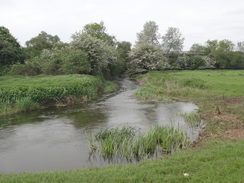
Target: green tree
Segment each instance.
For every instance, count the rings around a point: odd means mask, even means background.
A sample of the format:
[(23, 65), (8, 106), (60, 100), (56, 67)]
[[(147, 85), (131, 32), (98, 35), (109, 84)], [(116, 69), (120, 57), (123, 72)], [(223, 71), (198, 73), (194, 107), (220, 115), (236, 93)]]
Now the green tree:
[(2, 26), (0, 28), (0, 67), (11, 65), (18, 62), (22, 63), (24, 62), (24, 58), (23, 51), (20, 45), (17, 41), (16, 38), (13, 37), (10, 32), (6, 27)]
[(156, 22), (152, 21), (149, 21), (144, 24), (143, 29), (140, 33), (137, 34), (137, 37), (136, 46), (142, 44), (148, 44), (155, 45), (159, 45), (160, 34), (158, 32), (158, 24), (157, 26)]
[(178, 52), (182, 51), (184, 42), (184, 38), (183, 38), (181, 33), (179, 29), (178, 28), (170, 27), (169, 27), (165, 35), (163, 36), (162, 37), (162, 47), (168, 57), (171, 53), (180, 53)]
[(132, 74), (139, 73), (147, 72), (153, 70), (161, 70), (169, 67), (167, 60), (164, 56), (164, 52), (157, 46), (149, 44), (140, 44), (131, 51), (129, 55), (131, 60), (128, 66), (129, 72), (130, 73)]
[(65, 56), (64, 56), (62, 64), (60, 69), (66, 74), (86, 74), (90, 73), (91, 69), (91, 66), (89, 62), (88, 61), (88, 57), (86, 53), (80, 50), (70, 50), (69, 54), (68, 54)]
[(119, 67), (118, 69), (121, 74), (125, 72), (127, 68), (127, 64), (129, 63), (129, 54), (131, 50), (131, 43), (129, 42), (124, 41), (122, 42), (118, 42), (116, 49), (118, 57), (118, 67)]
[(238, 42), (237, 45), (237, 49), (236, 50), (240, 52), (244, 53), (244, 41), (242, 42)]
[(204, 46), (197, 43), (196, 43), (192, 45), (190, 49), (190, 53), (192, 54), (199, 55), (205, 55), (206, 53), (206, 48)]
[(59, 37), (57, 35), (53, 36), (49, 34), (45, 33), (47, 32), (42, 31), (39, 35), (31, 39), (25, 43), (26, 45), (25, 51), (27, 59), (28, 58), (32, 58), (36, 56), (39, 56), (44, 49), (48, 49), (50, 50), (56, 46), (61, 47), (63, 46), (59, 46), (62, 44)]
[[(105, 32), (107, 31), (105, 25), (103, 24), (105, 23), (101, 21), (100, 23), (93, 23), (85, 25), (82, 31), (82, 33), (88, 34), (93, 37), (99, 39), (103, 41), (109, 45), (111, 46), (115, 46), (116, 45), (116, 41), (115, 37), (110, 35), (107, 33)], [(80, 34), (81, 33), (77, 33), (73, 35), (73, 37), (77, 34), (78, 38)]]
[(85, 52), (88, 56), (88, 60), (91, 66), (91, 70), (90, 74), (95, 75), (101, 75), (109, 77), (108, 75), (112, 72), (110, 67), (116, 64), (117, 60), (115, 47), (109, 45), (105, 42), (90, 35), (91, 34), (83, 33), (76, 33), (76, 34), (72, 36), (73, 40), (70, 44), (72, 49), (81, 50)]
[(206, 48), (207, 52), (211, 58), (213, 58), (216, 62), (215, 66), (218, 68), (230, 68), (234, 66), (237, 61), (234, 52), (234, 46), (235, 46), (231, 41), (227, 40), (223, 40), (219, 41), (216, 40), (210, 41), (211, 40), (207, 41), (207, 45)]

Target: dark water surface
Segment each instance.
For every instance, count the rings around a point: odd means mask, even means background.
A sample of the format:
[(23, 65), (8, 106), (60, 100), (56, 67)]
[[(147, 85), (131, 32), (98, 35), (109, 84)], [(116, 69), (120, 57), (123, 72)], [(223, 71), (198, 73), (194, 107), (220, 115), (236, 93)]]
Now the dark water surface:
[(99, 156), (89, 160), (89, 149), (86, 135), (90, 133), (96, 133), (99, 129), (104, 128), (127, 126), (138, 128), (145, 130), (157, 124), (164, 125), (171, 125), (184, 128), (191, 139), (194, 140), (198, 137), (198, 129), (191, 129), (178, 114), (181, 112), (191, 112), (199, 107), (191, 103), (176, 102), (168, 104), (162, 103), (146, 103), (135, 100), (131, 96), (138, 87), (134, 81), (127, 79), (121, 80), (121, 87), (120, 91), (104, 96), (98, 100), (87, 105), (77, 105), (70, 107), (66, 107), (50, 108), (43, 110), (5, 117), (1, 117), (0, 122), (0, 173), (32, 172), (58, 170), (71, 170), (84, 167), (101, 166), (110, 164)]

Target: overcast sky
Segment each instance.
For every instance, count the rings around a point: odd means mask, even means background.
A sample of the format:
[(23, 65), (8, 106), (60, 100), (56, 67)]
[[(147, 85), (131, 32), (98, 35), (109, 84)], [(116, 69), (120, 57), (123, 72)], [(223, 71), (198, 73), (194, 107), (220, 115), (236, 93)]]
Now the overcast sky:
[(236, 44), (239, 41), (244, 41), (244, 0), (152, 0), (59, 0), (0, 0), (0, 26), (4, 26), (8, 28), (13, 36), (24, 46), (25, 42), (36, 36), (42, 31), (52, 35), (58, 35), (63, 42), (70, 42), (72, 34), (83, 29), (83, 25), (103, 21), (107, 29), (107, 33), (116, 37), (118, 41), (128, 41), (134, 44), (136, 40), (136, 34), (142, 30), (144, 24), (148, 21), (155, 21), (159, 27), (159, 34), (164, 35), (168, 27), (175, 27), (179, 28), (184, 38), (185, 36), (184, 50), (188, 50), (194, 43), (204, 44), (208, 40), (220, 40), (227, 39), (232, 41)]

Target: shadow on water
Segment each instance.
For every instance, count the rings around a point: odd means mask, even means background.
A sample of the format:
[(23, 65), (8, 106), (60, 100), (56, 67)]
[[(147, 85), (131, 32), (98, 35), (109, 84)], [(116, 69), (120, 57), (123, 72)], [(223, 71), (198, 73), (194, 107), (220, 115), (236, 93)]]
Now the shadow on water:
[(89, 157), (89, 151), (87, 138), (87, 134), (98, 132), (101, 128), (114, 128), (124, 126), (130, 126), (134, 128), (145, 130), (155, 125), (182, 127), (186, 130), (188, 137), (194, 140), (197, 138), (198, 130), (189, 128), (182, 118), (177, 114), (193, 111), (199, 107), (191, 103), (187, 103), (177, 102), (168, 104), (160, 103), (146, 103), (135, 100), (132, 95), (139, 86), (134, 81), (127, 79), (122, 79), (120, 90), (111, 94), (105, 95), (97, 100), (88, 104), (82, 104), (66, 107), (52, 107), (38, 111), (34, 111), (0, 118), (0, 173), (27, 172), (58, 170), (70, 170), (85, 167), (100, 166), (104, 166), (111, 163), (127, 163), (122, 160), (111, 161), (105, 160), (99, 156), (93, 156)]

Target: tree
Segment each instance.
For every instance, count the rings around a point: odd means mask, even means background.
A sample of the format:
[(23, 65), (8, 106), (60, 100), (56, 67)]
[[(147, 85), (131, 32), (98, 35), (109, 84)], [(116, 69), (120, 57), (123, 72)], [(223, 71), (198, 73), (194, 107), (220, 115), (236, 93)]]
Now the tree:
[(88, 60), (91, 66), (91, 70), (90, 74), (95, 75), (102, 75), (104, 76), (110, 73), (111, 73), (111, 69), (109, 67), (114, 64), (115, 64), (117, 60), (115, 48), (109, 45), (105, 42), (90, 35), (86, 33), (76, 33), (76, 34), (72, 36), (73, 40), (70, 44), (72, 49), (81, 50), (85, 52), (88, 56)]
[(131, 51), (129, 55), (131, 60), (128, 67), (129, 71), (131, 74), (147, 72), (153, 70), (160, 70), (164, 69), (168, 67), (168, 64), (166, 59), (164, 56), (164, 52), (157, 46), (149, 44), (140, 44)]
[(206, 43), (206, 48), (207, 52), (206, 52), (212, 59), (216, 61), (215, 66), (218, 68), (231, 68), (236, 62), (235, 54), (233, 54), (234, 48), (235, 45), (230, 41), (225, 39), (220, 41), (216, 40), (210, 41), (209, 39)]
[(178, 52), (182, 51), (184, 42), (184, 38), (182, 38), (182, 35), (179, 29), (178, 28), (170, 27), (169, 27), (166, 33), (162, 38), (162, 45), (163, 49), (168, 57), (170, 53), (180, 53)]
[(47, 32), (42, 31), (39, 35), (31, 39), (25, 43), (26, 45), (25, 51), (27, 59), (28, 58), (32, 58), (36, 56), (39, 56), (44, 49), (48, 49), (50, 50), (55, 47), (55, 45), (61, 44), (60, 38), (57, 35), (53, 36), (49, 34), (45, 33)]
[(129, 42), (124, 41), (122, 42), (118, 42), (117, 45), (116, 50), (118, 57), (118, 68), (115, 70), (119, 70), (117, 72), (121, 73), (121, 74), (125, 72), (127, 67), (127, 65), (129, 62), (129, 53), (131, 50), (131, 43)]
[(89, 62), (88, 61), (88, 57), (86, 53), (80, 50), (70, 50), (69, 54), (65, 55), (60, 69), (65, 73), (68, 74), (88, 74), (91, 70), (91, 66)]
[(20, 45), (17, 41), (11, 34), (8, 29), (3, 26), (1, 26), (0, 29), (0, 66), (4, 66), (11, 65), (18, 62), (23, 63), (24, 61), (23, 51)]
[[(115, 46), (116, 45), (116, 41), (115, 37), (110, 35), (106, 33), (106, 28), (104, 24), (105, 23), (101, 21), (98, 25), (98, 23), (93, 23), (85, 25), (82, 31), (82, 33), (88, 34), (93, 37), (101, 40), (105, 42), (109, 45), (111, 46)], [(77, 33), (77, 35), (78, 37), (80, 33)], [(73, 36), (75, 36), (74, 34)]]
[(159, 45), (160, 34), (158, 32), (158, 24), (157, 26), (156, 22), (153, 21), (149, 21), (144, 24), (143, 29), (140, 33), (137, 34), (137, 40), (136, 45), (144, 44)]
[(190, 53), (197, 55), (204, 55), (206, 52), (206, 48), (203, 46), (197, 43), (196, 43), (192, 45), (190, 49)]
[(240, 52), (244, 53), (244, 41), (242, 42), (238, 42), (237, 45), (237, 49), (236, 50)]

